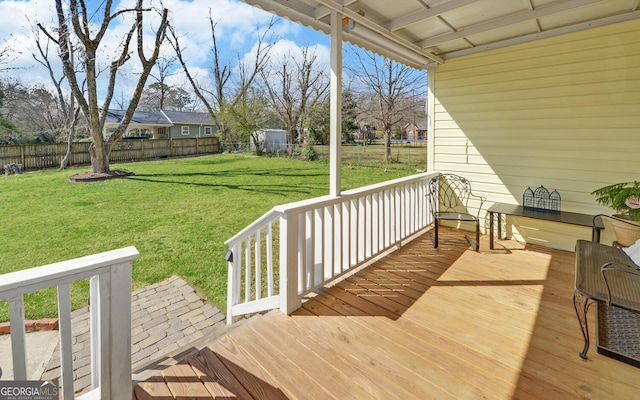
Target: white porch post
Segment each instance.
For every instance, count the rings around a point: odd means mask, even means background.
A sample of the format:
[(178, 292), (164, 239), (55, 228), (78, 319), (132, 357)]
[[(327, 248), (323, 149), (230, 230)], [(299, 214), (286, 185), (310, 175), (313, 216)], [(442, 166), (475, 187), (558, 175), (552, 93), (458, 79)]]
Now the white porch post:
[(436, 70), (434, 68), (426, 71), (427, 77), (428, 88), (427, 105), (426, 109), (427, 113), (427, 172), (433, 172), (435, 168), (435, 115), (435, 100), (436, 100), (434, 91), (435, 85), (435, 78)]
[(331, 12), (331, 34), (330, 57), (331, 74), (330, 81), (330, 195), (336, 197), (340, 195), (341, 179), (340, 170), (341, 164), (342, 102), (342, 15), (333, 10)]

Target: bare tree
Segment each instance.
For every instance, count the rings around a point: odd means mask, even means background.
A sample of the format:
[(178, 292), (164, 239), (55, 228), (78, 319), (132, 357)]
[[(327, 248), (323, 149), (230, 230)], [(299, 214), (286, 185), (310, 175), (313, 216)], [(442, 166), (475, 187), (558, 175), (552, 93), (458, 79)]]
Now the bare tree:
[(164, 85), (157, 81), (147, 86), (147, 87), (143, 92), (140, 99), (138, 107), (139, 110), (152, 111), (168, 110), (181, 111), (188, 108), (193, 102), (193, 100), (188, 92), (181, 87)]
[(171, 36), (170, 41), (176, 53), (178, 59), (196, 95), (212, 117), (223, 140), (229, 140), (231, 118), (236, 106), (246, 95), (249, 89), (268, 63), (269, 53), (275, 42), (267, 41), (276, 19), (271, 19), (267, 27), (260, 33), (259, 27), (257, 28), (258, 34), (255, 54), (250, 64), (239, 58), (237, 70), (242, 71), (242, 78), (235, 82), (231, 80), (233, 69), (231, 65), (222, 61), (216, 34), (217, 21), (215, 23), (210, 9), (209, 18), (211, 31), (213, 64), (211, 73), (214, 85), (213, 90), (209, 90), (200, 85), (188, 69), (180, 46), (178, 34), (170, 26)]
[[(0, 50), (0, 73), (7, 72), (16, 68), (10, 66), (13, 54), (16, 52), (10, 44), (5, 44)], [(3, 113), (0, 113), (0, 144), (6, 144), (11, 142), (11, 136), (14, 125)], [(0, 109), (4, 107), (5, 94), (1, 88), (0, 91)]]
[(324, 69), (318, 68), (316, 54), (308, 47), (303, 47), (301, 56), (299, 60), (289, 54), (282, 59), (279, 64), (272, 71), (263, 71), (262, 76), (265, 84), (273, 107), (284, 124), (287, 134), (289, 144), (293, 144), (299, 140), (299, 134), (302, 129), (302, 125), (308, 109), (323, 101), (327, 95), (330, 83)]
[(0, 73), (18, 69), (21, 67), (16, 67), (11, 65), (15, 54), (20, 54), (20, 51), (16, 50), (14, 46), (7, 40), (4, 45), (0, 50)]
[(167, 78), (168, 78), (176, 73), (172, 71), (172, 66), (178, 59), (174, 56), (160, 56), (156, 63), (158, 71), (156, 75), (151, 72), (150, 76), (155, 79), (154, 86), (158, 103), (157, 108), (159, 110), (165, 109), (165, 101), (171, 91), (176, 89), (174, 87), (167, 84)]
[[(56, 0), (58, 42), (65, 75), (75, 98), (85, 117), (93, 141), (90, 147), (92, 173), (109, 173), (109, 154), (114, 143), (124, 134), (136, 108), (148, 77), (159, 56), (160, 47), (164, 39), (168, 22), (168, 9), (160, 10), (161, 21), (155, 35), (155, 41), (152, 54), (149, 58), (146, 57), (143, 36), (143, 14), (152, 10), (143, 6), (143, 0), (137, 0), (135, 7), (118, 10), (112, 13), (113, 0), (106, 0), (100, 4), (102, 19), (100, 25), (94, 25), (92, 18), (100, 12), (87, 10), (87, 3), (83, 0), (70, 0), (68, 10), (64, 8), (62, 1)], [(136, 38), (136, 50), (142, 69), (123, 119), (116, 129), (105, 137), (103, 131), (106, 117), (114, 92), (118, 71), (131, 57), (129, 48), (135, 34)], [(98, 57), (101, 43), (111, 22), (128, 14), (133, 14), (133, 21), (127, 34), (120, 44), (121, 48), (109, 68), (109, 80), (105, 100), (100, 108), (98, 104), (98, 79), (99, 71)], [(72, 33), (82, 46), (83, 56), (81, 60), (86, 78), (86, 93), (82, 89), (71, 56)], [(72, 28), (67, 25), (70, 19)]]
[(424, 73), (395, 62), (389, 59), (380, 57), (372, 53), (355, 50), (354, 55), (355, 63), (347, 68), (356, 81), (353, 87), (359, 98), (357, 103), (359, 111), (384, 131), (385, 160), (388, 160), (391, 154), (391, 140), (392, 130), (400, 124), (413, 121), (420, 115), (424, 116), (425, 93), (426, 81)]
[[(66, 169), (69, 163), (71, 157), (73, 146), (73, 142), (75, 135), (75, 129), (80, 110), (75, 104), (74, 96), (70, 93), (68, 101), (66, 100), (62, 86), (65, 79), (64, 72), (60, 77), (56, 77), (50, 58), (49, 50), (49, 46), (51, 42), (59, 46), (58, 41), (47, 33), (48, 31), (40, 23), (36, 26), (32, 26), (32, 31), (38, 52), (38, 54), (32, 53), (34, 60), (45, 67), (48, 72), (55, 89), (61, 113), (59, 124), (55, 129), (61, 131), (65, 131), (67, 146), (66, 153), (61, 162), (60, 169)], [(70, 41), (69, 45), (70, 53), (70, 62), (74, 65), (74, 46)], [(40, 32), (46, 36), (43, 44)]]
[[(265, 142), (259, 135), (258, 130), (265, 127), (271, 116), (269, 109), (269, 101), (266, 95), (264, 88), (258, 85), (254, 85), (247, 90), (241, 97), (232, 109), (231, 128), (239, 134), (239, 141), (246, 142), (253, 140), (255, 152), (256, 155), (260, 156), (264, 150)], [(240, 76), (241, 80), (246, 79), (246, 77), (241, 71)]]

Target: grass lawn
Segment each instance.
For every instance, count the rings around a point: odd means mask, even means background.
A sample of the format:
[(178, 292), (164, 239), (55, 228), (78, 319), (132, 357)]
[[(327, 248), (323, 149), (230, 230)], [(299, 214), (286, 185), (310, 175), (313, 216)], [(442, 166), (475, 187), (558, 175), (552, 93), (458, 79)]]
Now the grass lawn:
[[(140, 251), (141, 257), (133, 263), (133, 280), (134, 290), (176, 274), (185, 279), (222, 311), (226, 311), (226, 263), (223, 258), (227, 249), (224, 242), (275, 205), (329, 194), (329, 164), (325, 162), (307, 162), (282, 158), (260, 158), (244, 155), (219, 154), (203, 157), (112, 165), (112, 169), (124, 169), (136, 173), (133, 177), (92, 183), (69, 183), (68, 176), (88, 169), (39, 171), (0, 178), (0, 236), (3, 242), (0, 248), (0, 274), (29, 268), (133, 245)], [(412, 174), (415, 170), (391, 164), (376, 168), (342, 167), (342, 190), (359, 187)], [(58, 315), (55, 290), (46, 290), (29, 296), (25, 300), (26, 319)], [(85, 306), (88, 293), (88, 281), (75, 283), (72, 290), (73, 309)], [(7, 302), (0, 303), (0, 321), (8, 320)]]

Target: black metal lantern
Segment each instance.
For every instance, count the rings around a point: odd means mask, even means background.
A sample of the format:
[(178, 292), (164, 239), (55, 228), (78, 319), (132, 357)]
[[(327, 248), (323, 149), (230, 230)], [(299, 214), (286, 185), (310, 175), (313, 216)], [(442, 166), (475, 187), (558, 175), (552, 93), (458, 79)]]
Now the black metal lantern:
[(529, 187), (523, 192), (523, 208), (530, 210), (549, 212), (559, 213), (561, 206), (561, 197), (557, 189), (550, 193), (542, 184), (541, 186), (533, 190)]

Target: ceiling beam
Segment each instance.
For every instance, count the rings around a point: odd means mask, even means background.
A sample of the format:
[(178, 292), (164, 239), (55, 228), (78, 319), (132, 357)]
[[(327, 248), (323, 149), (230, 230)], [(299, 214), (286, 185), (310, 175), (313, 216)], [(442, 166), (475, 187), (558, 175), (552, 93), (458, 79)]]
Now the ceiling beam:
[[(316, 8), (315, 14), (315, 18), (320, 19), (325, 17), (329, 15), (331, 11), (331, 9), (325, 6), (321, 6)], [(342, 1), (344, 7), (347, 7), (351, 5), (360, 1), (361, 0), (348, 0), (346, 1)]]
[(534, 41), (540, 39), (552, 37), (580, 31), (593, 28), (614, 24), (640, 18), (640, 10), (629, 13), (621, 14), (599, 19), (563, 27), (505, 40), (478, 46), (473, 48), (456, 51), (448, 53), (446, 59), (450, 59), (478, 53), (486, 51)]
[(308, 6), (299, 1), (295, 2), (290, 2), (286, 0), (242, 0), (243, 2), (268, 12), (282, 17), (322, 32), (326, 34), (330, 34), (330, 25), (321, 22), (313, 16), (315, 13), (316, 8)]
[(543, 6), (531, 11), (520, 12), (512, 15), (469, 27), (460, 29), (455, 32), (445, 34), (417, 42), (417, 44), (420, 48), (424, 49), (436, 46), (441, 43), (462, 38), (474, 34), (499, 28), (539, 18), (559, 12), (581, 7), (601, 1), (602, 0), (561, 0), (551, 4)]
[(478, 0), (451, 0), (418, 12), (412, 13), (402, 17), (396, 18), (386, 26), (391, 31), (395, 31), (416, 23), (424, 22), (429, 19), (437, 17), (441, 14), (464, 6)]
[(315, 0), (319, 3), (349, 18), (358, 24), (376, 33), (393, 42), (397, 45), (405, 49), (413, 52), (420, 56), (424, 57), (439, 64), (443, 64), (443, 59), (439, 57), (424, 51), (414, 44), (407, 40), (397, 36), (387, 29), (361, 15), (357, 12), (350, 9), (333, 0)]

